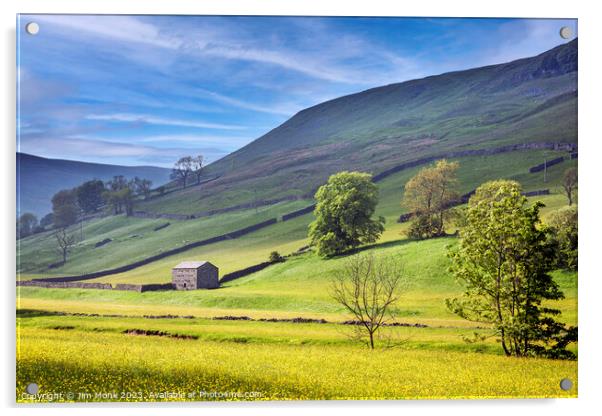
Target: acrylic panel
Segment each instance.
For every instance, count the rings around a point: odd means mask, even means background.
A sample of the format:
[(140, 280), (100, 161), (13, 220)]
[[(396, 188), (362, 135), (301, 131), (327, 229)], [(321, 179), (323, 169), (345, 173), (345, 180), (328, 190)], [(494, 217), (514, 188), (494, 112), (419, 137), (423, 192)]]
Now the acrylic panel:
[(17, 16), (17, 342), (16, 397), (18, 403), (162, 401), (545, 398), (577, 396), (577, 211), (578, 207), (577, 82), (577, 20), (569, 19), (240, 16), (78, 15), (27, 14)]

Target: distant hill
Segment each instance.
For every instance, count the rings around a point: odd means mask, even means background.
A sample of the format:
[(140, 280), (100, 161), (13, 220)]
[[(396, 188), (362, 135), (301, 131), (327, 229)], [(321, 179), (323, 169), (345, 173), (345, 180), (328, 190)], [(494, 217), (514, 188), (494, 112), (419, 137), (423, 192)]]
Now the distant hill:
[(17, 207), (18, 213), (31, 212), (39, 217), (51, 212), (51, 198), (57, 191), (74, 187), (88, 180), (96, 178), (105, 181), (116, 175), (122, 175), (128, 178), (132, 178), (136, 176), (153, 180), (153, 186), (158, 186), (169, 181), (170, 169), (148, 166), (137, 166), (133, 167), (55, 159), (49, 159), (23, 153), (17, 153)]
[(371, 89), (325, 102), (301, 111), (279, 126), (242, 148), (208, 166), (206, 170), (207, 177), (220, 177), (198, 188), (192, 187), (143, 204), (140, 209), (162, 212), (192, 212), (249, 202), (258, 199), (270, 199), (307, 194), (324, 182), (330, 174), (345, 169), (369, 171), (376, 174), (405, 161), (467, 149), (492, 148), (509, 144), (542, 142), (577, 143), (577, 57), (578, 43), (576, 39), (536, 56), (507, 63), (448, 73)]

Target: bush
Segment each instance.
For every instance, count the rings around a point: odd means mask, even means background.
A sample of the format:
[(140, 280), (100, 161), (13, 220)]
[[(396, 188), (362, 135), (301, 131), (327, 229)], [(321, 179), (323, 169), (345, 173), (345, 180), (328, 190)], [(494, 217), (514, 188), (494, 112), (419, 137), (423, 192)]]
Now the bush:
[(567, 208), (559, 210), (553, 213), (548, 221), (548, 225), (551, 231), (551, 239), (556, 248), (557, 257), (556, 258), (556, 267), (577, 271), (578, 261), (578, 212), (576, 206), (572, 206)]
[(422, 240), (440, 235), (438, 230), (442, 229), (441, 228), (441, 223), (437, 217), (433, 216), (419, 215), (421, 216), (416, 216), (414, 220), (411, 224), (407, 232), (408, 238), (418, 239)]
[(269, 257), (269, 261), (273, 263), (284, 262), (285, 260), (286, 259), (282, 256), (280, 254), (278, 251), (274, 251), (270, 253)]

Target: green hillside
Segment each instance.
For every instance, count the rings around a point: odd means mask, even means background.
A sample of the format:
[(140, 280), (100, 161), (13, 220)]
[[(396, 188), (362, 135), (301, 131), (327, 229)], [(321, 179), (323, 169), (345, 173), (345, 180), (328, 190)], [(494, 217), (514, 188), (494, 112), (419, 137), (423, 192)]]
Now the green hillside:
[(515, 143), (577, 143), (577, 39), (537, 56), (503, 64), (444, 74), (376, 88), (328, 101), (302, 111), (260, 138), (207, 167), (205, 175), (209, 179), (219, 176), (217, 180), (141, 204), (137, 209), (155, 212), (191, 213), (248, 202), (311, 193), (333, 173), (345, 169), (368, 171), (376, 174), (403, 162), (424, 157), (471, 149), (494, 148)]
[[(86, 222), (81, 231), (78, 225), (71, 227), (71, 231), (77, 235), (83, 234), (84, 239), (79, 242), (65, 265), (51, 269), (47, 266), (57, 261), (56, 244), (51, 232), (25, 238), (19, 241), (19, 255), (18, 270), (23, 278), (74, 275), (121, 266), (191, 242), (215, 236), (284, 214), (308, 205), (313, 201), (308, 200), (288, 201), (254, 209), (240, 210), (192, 220), (177, 220), (130, 218), (122, 216), (101, 218)], [(283, 254), (289, 254), (307, 244), (307, 227), (313, 216), (308, 214), (293, 220), (278, 223), (240, 238), (193, 249), (161, 260), (128, 272), (105, 277), (94, 281), (145, 283), (170, 281), (170, 268), (179, 261), (193, 258), (205, 258), (219, 266), (222, 275), (265, 261), (271, 251), (277, 250)], [(527, 191), (543, 189), (550, 189), (552, 195), (542, 198), (553, 208), (565, 203), (565, 199), (560, 193), (560, 179), (564, 170), (571, 166), (576, 166), (576, 160), (569, 160), (548, 169), (546, 183), (541, 172), (533, 174), (528, 172), (529, 167), (567, 153), (551, 151), (526, 151), (488, 156), (456, 158), (460, 164), (458, 175), (461, 193), (469, 192), (486, 180), (505, 178), (518, 180)], [(406, 212), (400, 204), (405, 184), (421, 167), (415, 167), (390, 176), (379, 182), (380, 198), (376, 213), (386, 218), (386, 230), (380, 241), (397, 240), (405, 226), (395, 222), (401, 213)], [(95, 244), (106, 239), (112, 240), (99, 248)], [(169, 226), (158, 231), (154, 229), (169, 222)]]
[[(459, 186), (462, 193), (469, 192), (488, 179), (509, 178), (521, 181), (526, 191), (548, 189), (558, 195), (561, 175), (566, 168), (576, 165), (565, 150), (536, 149), (537, 143), (576, 143), (576, 60), (577, 42), (573, 41), (537, 56), (504, 64), (445, 74), (377, 88), (329, 101), (302, 111), (266, 135), (206, 168), (206, 183), (137, 202), (135, 210), (163, 214), (194, 214), (228, 208), (235, 209), (191, 220), (129, 218), (114, 216), (93, 220), (71, 227), (70, 231), (79, 237), (67, 264), (49, 267), (58, 261), (54, 237), (48, 232), (19, 240), (17, 270), (22, 278), (76, 275), (122, 266), (194, 242), (237, 230), (311, 205), (314, 190), (333, 172), (348, 169), (379, 173), (408, 161), (453, 153), (460, 163)], [(306, 244), (306, 230), (312, 216), (306, 215), (289, 222), (281, 222), (239, 238), (189, 250), (125, 273), (102, 278), (109, 281), (158, 282), (169, 280), (169, 269), (180, 259), (201, 256), (216, 263), (223, 274), (265, 261), (273, 249), (288, 254)], [(397, 240), (403, 227), (395, 221), (405, 210), (400, 205), (404, 184), (422, 165), (402, 170), (378, 182), (380, 197), (377, 213), (388, 219), (382, 241)], [(487, 155), (457, 156), (470, 149), (496, 149), (509, 144), (531, 144), (531, 148)], [(548, 169), (546, 183), (542, 173), (530, 174), (528, 168), (563, 155), (567, 160)], [(168, 228), (154, 230), (169, 222)]]

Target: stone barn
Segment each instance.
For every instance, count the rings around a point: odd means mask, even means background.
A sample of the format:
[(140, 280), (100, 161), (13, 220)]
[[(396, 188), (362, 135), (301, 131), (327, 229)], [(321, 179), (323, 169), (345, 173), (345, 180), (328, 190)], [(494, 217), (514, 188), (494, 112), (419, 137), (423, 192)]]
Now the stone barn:
[(205, 261), (186, 261), (179, 264), (172, 269), (172, 283), (175, 289), (180, 290), (210, 289), (219, 287), (218, 272), (218, 268), (209, 262)]

